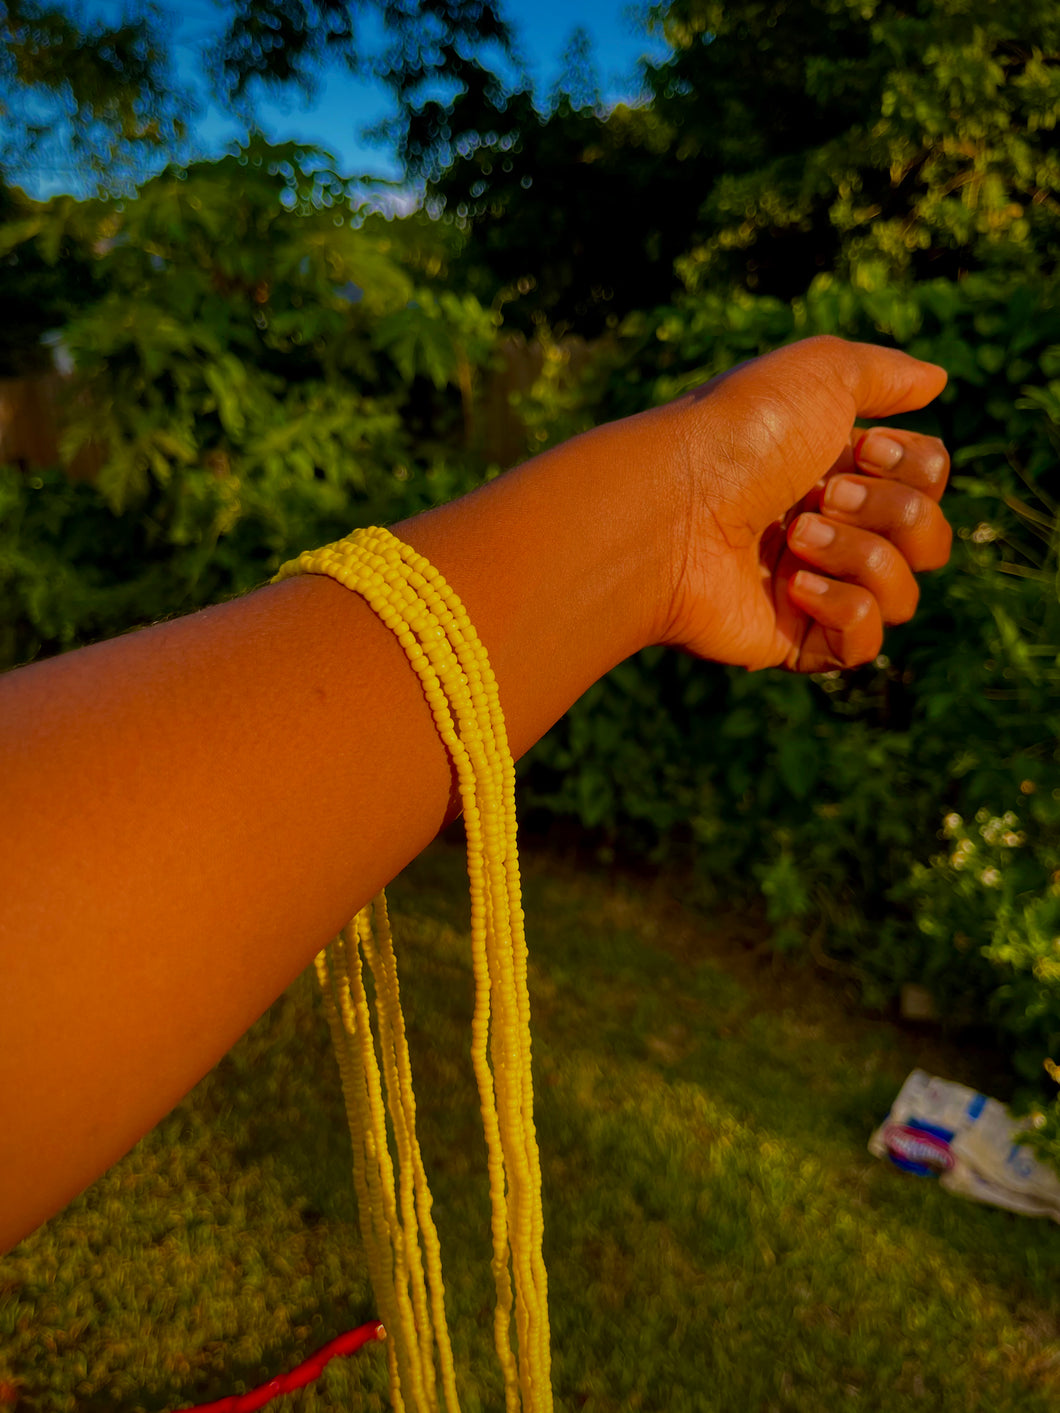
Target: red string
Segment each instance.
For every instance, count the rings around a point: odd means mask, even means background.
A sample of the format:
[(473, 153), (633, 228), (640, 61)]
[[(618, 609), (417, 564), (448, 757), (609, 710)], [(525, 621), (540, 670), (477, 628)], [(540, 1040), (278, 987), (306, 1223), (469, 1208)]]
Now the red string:
[(386, 1332), (381, 1322), (373, 1321), (358, 1328), (341, 1334), (326, 1344), (303, 1363), (287, 1374), (276, 1377), (258, 1388), (243, 1394), (228, 1396), (219, 1400), (178, 1411), (178, 1413), (253, 1413), (275, 1398), (304, 1386), (318, 1378), (329, 1361), (337, 1356), (351, 1354), (368, 1342), (386, 1339)]

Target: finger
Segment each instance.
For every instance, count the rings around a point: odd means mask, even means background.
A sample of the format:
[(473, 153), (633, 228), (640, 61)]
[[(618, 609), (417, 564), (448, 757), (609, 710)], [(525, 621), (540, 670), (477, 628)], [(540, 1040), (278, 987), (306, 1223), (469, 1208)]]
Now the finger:
[(919, 588), (906, 559), (888, 540), (877, 534), (856, 527), (839, 525), (822, 516), (803, 513), (789, 527), (787, 536), (789, 547), (800, 559), (828, 576), (844, 580), (867, 589), (876, 601), (883, 621), (887, 623), (906, 622), (914, 613), (919, 597)]
[(784, 347), (757, 360), (761, 367), (770, 366), (777, 376), (795, 369), (804, 392), (810, 394), (810, 404), (820, 400), (822, 407), (832, 403), (837, 392), (847, 394), (850, 426), (856, 417), (878, 418), (924, 407), (941, 393), (947, 382), (947, 372), (937, 365), (925, 362), (901, 351), (842, 339), (831, 335), (819, 335)]
[(852, 467), (882, 478), (899, 481), (922, 491), (936, 501), (940, 500), (948, 480), (950, 461), (945, 446), (939, 439), (901, 430), (875, 428), (860, 432), (852, 449)]
[(883, 639), (883, 625), (878, 605), (869, 591), (859, 586), (825, 578), (806, 570), (799, 570), (790, 581), (787, 589), (791, 602), (814, 620), (797, 654), (797, 660), (786, 665), (802, 672), (813, 672), (858, 666), (873, 660), (879, 653)]
[(819, 508), (831, 519), (882, 535), (892, 543), (905, 559), (912, 570), (918, 572), (940, 568), (948, 561), (952, 545), (952, 531), (940, 508), (928, 493), (900, 483), (861, 476), (841, 475), (831, 479), (825, 487)]
[(824, 345), (821, 352), (833, 375), (838, 377), (854, 399), (856, 416), (875, 418), (921, 408), (938, 396), (946, 385), (948, 375), (942, 367), (913, 358), (904, 352), (863, 343), (849, 342), (829, 336), (820, 336), (807, 343)]

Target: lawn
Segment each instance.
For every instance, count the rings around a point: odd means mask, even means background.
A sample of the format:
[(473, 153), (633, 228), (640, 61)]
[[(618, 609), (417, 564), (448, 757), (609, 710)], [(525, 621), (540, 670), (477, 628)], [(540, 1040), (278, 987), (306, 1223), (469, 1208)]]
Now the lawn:
[[(961, 1202), (870, 1159), (865, 1141), (914, 1065), (989, 1086), (990, 1061), (860, 1014), (839, 988), (799, 965), (767, 959), (755, 920), (689, 906), (674, 880), (612, 876), (540, 856), (526, 864), (538, 1133), (542, 1151), (556, 1405), (566, 1413), (628, 1410), (811, 1413), (851, 1410), (1056, 1411), (1060, 1398), (1060, 1228)], [(314, 981), (307, 972), (162, 1125), (66, 1211), (0, 1260), (0, 1405), (28, 1413), (158, 1413), (238, 1392), (294, 1365), (335, 1334), (374, 1315), (359, 1248), (340, 1086)], [(493, 1361), (485, 1150), (467, 1053), (472, 1000), (462, 854), (445, 842), (428, 851), (390, 890), (425, 1152), (447, 1275), (449, 1317), (466, 1413), (503, 1406)], [(387, 1408), (382, 1348), (334, 1361), (316, 1385), (269, 1405), (279, 1413)]]

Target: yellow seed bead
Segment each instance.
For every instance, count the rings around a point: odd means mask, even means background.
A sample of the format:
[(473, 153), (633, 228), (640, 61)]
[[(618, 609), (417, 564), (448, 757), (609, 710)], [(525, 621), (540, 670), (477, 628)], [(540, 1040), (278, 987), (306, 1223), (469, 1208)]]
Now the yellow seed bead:
[[(373, 527), (284, 563), (276, 580), (300, 573), (325, 573), (360, 594), (397, 637), (416, 673), (458, 776), (467, 833), (472, 959), (476, 990), (471, 1049), (487, 1142), (496, 1305), (494, 1336), (508, 1413), (545, 1413), (552, 1409), (539, 1164), (533, 1119), (525, 939), (519, 887), (514, 810), (514, 775), (496, 684), (485, 653), (464, 606), (434, 565), (383, 529)], [(415, 1137), (415, 1106), (389, 925), (382, 902), (376, 906), (376, 936), (367, 913), (361, 914), (327, 954), (318, 959), (317, 969), (337, 1053), (354, 1147), (354, 1174), (373, 1288), (389, 1332), (388, 1351), (393, 1406), (434, 1411), (440, 1383), (449, 1413), (458, 1411), (452, 1356), (445, 1324), (440, 1258), (431, 1218), (431, 1200)], [(382, 1072), (378, 1068), (362, 974), (362, 955), (374, 976)], [(384, 1087), (397, 1151), (397, 1188), (381, 1098)], [(513, 1356), (509, 1335), (514, 1315), (519, 1358)]]

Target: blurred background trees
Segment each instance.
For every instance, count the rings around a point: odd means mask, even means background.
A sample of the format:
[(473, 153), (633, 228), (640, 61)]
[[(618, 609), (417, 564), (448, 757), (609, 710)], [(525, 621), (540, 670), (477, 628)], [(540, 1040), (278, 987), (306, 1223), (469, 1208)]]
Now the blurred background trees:
[(957, 6), (938, 0), (914, 6), (851, 0), (751, 0), (735, 4), (676, 0), (651, 12), (668, 43), (669, 57), (645, 69), (649, 100), (643, 107), (602, 112), (566, 94), (542, 114), (525, 89), (503, 96), (466, 91), (436, 116), (439, 137), (420, 139), (420, 149), (448, 159), (426, 167), (428, 201), (468, 225), (475, 254), (503, 284), (538, 278), (542, 260), (534, 232), (564, 229), (548, 252), (550, 276), (536, 285), (528, 307), (594, 332), (605, 305), (617, 316), (664, 301), (676, 289), (699, 292), (740, 288), (789, 300), (823, 273), (867, 287), (988, 270), (1050, 271), (1057, 254), (1060, 177), (1055, 136), (1060, 84), (1060, 14), (1045, 0), (1011, 11), (990, 0)]
[(11, 176), (47, 159), (58, 143), (81, 165), (116, 182), (132, 158), (147, 152), (165, 152), (184, 141), (189, 102), (177, 89), (166, 46), (166, 28), (162, 12), (148, 5), (139, 15), (115, 23), (82, 21), (72, 5), (36, 0), (5, 0), (0, 18), (0, 175)]
[[(925, 988), (948, 1025), (985, 1027), (1007, 1051), (1026, 1100), (1042, 1103), (1042, 1059), (1060, 1054), (1060, 615), (1056, 592), (1060, 362), (1058, 283), (1060, 13), (1047, 0), (877, 3), (873, 0), (671, 0), (649, 14), (667, 53), (644, 68), (643, 102), (603, 106), (586, 36), (574, 33), (554, 91), (539, 96), (519, 69), (517, 32), (491, 4), (460, 0), (353, 7), (330, 0), (238, 0), (211, 71), (216, 92), (252, 112), (256, 94), (314, 80), (331, 59), (383, 76), (395, 98), (391, 133), (416, 209), (387, 219), (325, 153), (253, 137), (220, 161), (187, 160), (190, 101), (175, 85), (157, 18), (109, 30), (77, 25), (64, 8), (17, 1), (0, 29), (0, 99), (5, 117), (0, 194), (0, 291), (7, 314), (0, 372), (11, 375), (71, 366), (54, 466), (17, 461), (0, 471), (0, 659), (10, 666), (263, 582), (291, 549), (442, 500), (594, 422), (642, 409), (785, 341), (821, 331), (896, 345), (945, 365), (952, 380), (941, 401), (912, 422), (947, 439), (956, 468), (947, 506), (959, 534), (950, 568), (925, 580), (921, 611), (865, 670), (808, 681), (725, 672), (653, 650), (623, 665), (582, 699), (523, 766), (524, 813), (534, 828), (569, 820), (603, 857), (635, 856), (688, 868), (704, 897), (749, 888), (762, 897), (775, 945), (826, 960), (872, 1005), (890, 1006), (909, 983)], [(98, 178), (98, 196), (32, 201), (15, 180), (45, 141), (69, 143)], [(1060, 1154), (1060, 1119), (1052, 1109), (1042, 1133)]]

